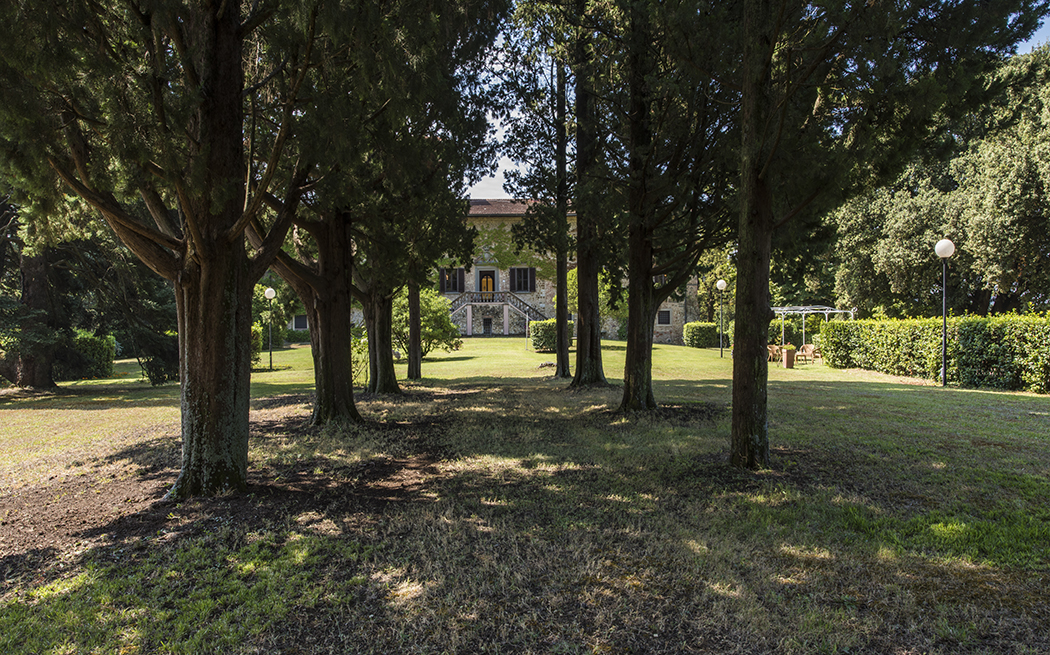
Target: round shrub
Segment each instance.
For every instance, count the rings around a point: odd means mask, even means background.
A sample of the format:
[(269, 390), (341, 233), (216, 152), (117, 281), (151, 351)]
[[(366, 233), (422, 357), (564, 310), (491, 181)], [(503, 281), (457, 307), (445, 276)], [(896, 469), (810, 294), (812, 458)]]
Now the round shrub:
[[(718, 326), (716, 323), (698, 322), (690, 322), (683, 325), (683, 341), (686, 346), (697, 348), (711, 348), (719, 346)], [(728, 335), (723, 335), (723, 344), (728, 346), (729, 342)]]
[[(531, 321), (530, 328), (533, 349), (539, 352), (555, 352), (557, 348), (557, 319), (550, 319), (542, 321)], [(569, 320), (568, 325), (569, 334), (573, 334), (574, 323)]]
[(116, 340), (112, 335), (97, 336), (85, 331), (77, 331), (75, 336), (57, 350), (54, 365), (54, 376), (56, 380), (99, 379), (111, 377), (113, 373), (113, 363), (116, 356)]

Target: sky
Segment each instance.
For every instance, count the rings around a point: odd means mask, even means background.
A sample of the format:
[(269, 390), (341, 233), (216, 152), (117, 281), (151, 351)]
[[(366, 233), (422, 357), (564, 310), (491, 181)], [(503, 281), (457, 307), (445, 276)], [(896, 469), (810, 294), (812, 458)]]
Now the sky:
[[(496, 175), (488, 177), (471, 187), (469, 191), (470, 198), (481, 199), (497, 199), (510, 197), (503, 189), (503, 171), (513, 167), (513, 162), (506, 158), (501, 158)], [(1050, 21), (1046, 21), (1037, 31), (1031, 40), (1019, 45), (1017, 49), (1018, 54), (1027, 54), (1037, 47), (1050, 41)]]

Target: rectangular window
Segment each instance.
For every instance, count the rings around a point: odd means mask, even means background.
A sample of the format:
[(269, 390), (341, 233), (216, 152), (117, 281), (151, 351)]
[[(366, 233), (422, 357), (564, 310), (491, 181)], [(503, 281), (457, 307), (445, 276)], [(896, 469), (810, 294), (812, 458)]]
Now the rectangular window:
[(439, 293), (462, 293), (465, 289), (465, 272), (463, 268), (439, 268)]
[(510, 292), (528, 293), (535, 292), (536, 287), (535, 276), (536, 268), (509, 268)]
[(670, 310), (658, 310), (657, 323), (660, 325), (671, 325), (671, 314)]
[(296, 315), (294, 318), (293, 328), (296, 330), (304, 330), (308, 329), (308, 319), (307, 315)]

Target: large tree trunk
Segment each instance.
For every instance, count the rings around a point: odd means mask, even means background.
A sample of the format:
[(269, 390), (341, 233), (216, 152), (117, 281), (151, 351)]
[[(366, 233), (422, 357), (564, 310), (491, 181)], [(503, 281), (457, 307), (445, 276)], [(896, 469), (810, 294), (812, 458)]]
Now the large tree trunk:
[(351, 300), (347, 293), (325, 293), (323, 297), (315, 293), (313, 306), (308, 309), (312, 354), (315, 372), (315, 397), (312, 421), (313, 425), (321, 425), (338, 420), (360, 421), (361, 417), (356, 407), (353, 392), (352, 365), (352, 347), (351, 330), (353, 323)]
[(368, 388), (369, 392), (384, 394), (400, 394), (401, 390), (397, 381), (393, 360), (392, 317), (393, 298), (391, 294), (372, 290), (368, 295), (364, 307), (365, 320), (368, 330), (370, 365), (370, 372)]
[[(596, 216), (590, 187), (592, 170), (596, 156), (596, 143), (593, 111), (592, 72), (593, 65), (590, 59), (590, 40), (583, 29), (575, 42), (576, 81), (577, 167), (576, 207), (577, 219), (577, 277), (578, 287), (576, 372), (570, 387), (574, 388), (606, 384), (602, 362), (601, 339), (601, 322), (599, 308), (599, 275), (600, 265)], [(586, 14), (586, 2), (577, 0), (577, 15), (582, 20)]]
[(656, 306), (651, 275), (647, 274), (651, 264), (651, 251), (649, 265), (645, 264), (645, 248), (635, 248), (635, 236), (632, 229), (632, 241), (629, 266), (628, 293), (628, 322), (624, 377), (624, 391), (620, 407), (622, 411), (641, 411), (655, 409), (657, 405), (652, 387), (652, 360), (653, 334)]
[(562, 250), (556, 253), (556, 283), (555, 314), (557, 331), (556, 336), (556, 363), (555, 378), (572, 378), (569, 353), (572, 337), (569, 324), (568, 299), (568, 269), (567, 254)]
[(418, 283), (411, 280), (408, 284), (409, 344), (407, 356), (408, 362), (407, 379), (418, 380), (422, 378), (421, 371), (422, 350), (421, 333), (420, 290)]
[(189, 168), (201, 177), (199, 183), (184, 200), (183, 208), (197, 233), (194, 246), (199, 250), (185, 260), (174, 282), (179, 324), (182, 433), (182, 471), (168, 495), (169, 499), (246, 490), (249, 425), (251, 310), (251, 294), (255, 281), (242, 237), (230, 239), (230, 230), (241, 218), (245, 204), (243, 141), (243, 76), (239, 11), (228, 7), (192, 12), (187, 20), (192, 43), (188, 44), (198, 59), (203, 94), (190, 128), (192, 132)]
[(315, 400), (311, 421), (315, 426), (338, 420), (358, 422), (362, 419), (355, 405), (353, 386), (352, 349), (351, 330), (353, 323), (351, 287), (352, 249), (349, 224), (337, 217), (311, 226), (315, 233), (318, 248), (316, 269), (312, 270), (283, 255), (275, 261), (274, 270), (296, 291), (306, 308), (309, 324), (315, 383)]
[(249, 274), (249, 265), (242, 242), (236, 241), (219, 252), (221, 244), (213, 243), (212, 257), (202, 258), (198, 265), (185, 268), (176, 284), (179, 334), (182, 432), (183, 443), (181, 472), (167, 497), (172, 498), (217, 494), (247, 489), (251, 347), (251, 291), (255, 281)]
[(653, 324), (656, 308), (653, 285), (653, 235), (652, 220), (653, 204), (648, 187), (650, 176), (648, 162), (652, 141), (649, 117), (650, 107), (647, 77), (652, 68), (648, 54), (650, 44), (648, 22), (644, 8), (632, 3), (630, 10), (631, 49), (628, 68), (628, 83), (630, 91), (629, 131), (630, 135), (628, 210), (629, 214), (628, 243), (628, 323), (623, 397), (620, 408), (623, 412), (656, 409), (651, 377), (653, 332)]
[(769, 276), (771, 241), (771, 213), (769, 192), (752, 170), (749, 181), (745, 170), (743, 207), (739, 232), (734, 344), (731, 463), (738, 467), (753, 469), (769, 467), (769, 444), (767, 410), (768, 362), (768, 326), (774, 315), (770, 307)]
[(601, 322), (599, 310), (599, 282), (597, 256), (592, 246), (584, 246), (584, 239), (592, 242), (596, 237), (594, 227), (586, 223), (586, 219), (581, 218), (578, 211), (578, 231), (582, 240), (578, 250), (577, 282), (578, 287), (577, 334), (577, 351), (575, 375), (570, 387), (577, 387), (606, 384), (602, 362), (601, 339)]
[[(44, 325), (29, 328), (44, 332), (53, 332), (55, 325), (55, 309), (48, 280), (48, 263), (46, 253), (30, 256), (23, 253), (20, 258), (21, 292), (20, 303), (30, 312), (34, 312), (33, 321), (43, 320)], [(56, 386), (53, 376), (53, 365), (55, 354), (55, 344), (52, 338), (35, 340), (35, 344), (0, 363), (0, 373), (18, 388), (52, 388)]]
[[(20, 269), (22, 280), (21, 301), (30, 311), (38, 312), (45, 317), (45, 324), (50, 328), (55, 328), (55, 308), (48, 279), (48, 264), (46, 252), (33, 256), (22, 255), (20, 262)], [(19, 354), (14, 383), (17, 387), (50, 388), (56, 386), (53, 376), (53, 366), (55, 354), (55, 342), (49, 339), (29, 352)]]
[(769, 446), (767, 408), (768, 360), (768, 326), (774, 315), (770, 307), (769, 272), (773, 217), (771, 190), (762, 175), (766, 157), (763, 134), (769, 114), (769, 70), (770, 28), (765, 26), (773, 11), (766, 0), (748, 0), (745, 6), (744, 78), (741, 119), (741, 209), (738, 228), (738, 250), (731, 442), (730, 461), (734, 466), (751, 469), (769, 467)]
[(557, 62), (556, 133), (556, 203), (558, 214), (559, 243), (555, 253), (556, 261), (556, 290), (555, 307), (556, 329), (556, 359), (555, 378), (571, 378), (569, 351), (571, 344), (571, 335), (568, 323), (568, 226), (566, 221), (568, 206), (568, 185), (566, 109), (567, 84), (565, 68), (562, 62)]

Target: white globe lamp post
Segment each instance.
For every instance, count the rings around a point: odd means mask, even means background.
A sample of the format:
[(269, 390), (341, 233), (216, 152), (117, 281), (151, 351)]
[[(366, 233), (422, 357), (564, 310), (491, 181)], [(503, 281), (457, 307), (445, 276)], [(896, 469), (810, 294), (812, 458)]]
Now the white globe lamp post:
[(955, 253), (955, 244), (950, 240), (945, 238), (937, 242), (934, 249), (936, 255), (942, 259), (942, 366), (941, 370), (942, 386), (946, 386), (947, 331), (946, 320), (946, 294), (947, 272), (947, 260)]
[(269, 316), (268, 325), (269, 323), (269, 357), (270, 363), (269, 368), (271, 372), (273, 370), (272, 351), (272, 302), (276, 295), (274, 288), (267, 288), (264, 293), (265, 298), (268, 300)]
[(723, 279), (719, 279), (715, 285), (719, 292), (720, 305), (719, 310), (719, 330), (720, 352), (720, 358), (723, 358), (723, 334), (724, 330), (723, 325), (723, 300), (724, 292), (727, 286), (727, 282)]

